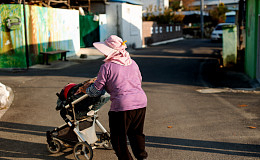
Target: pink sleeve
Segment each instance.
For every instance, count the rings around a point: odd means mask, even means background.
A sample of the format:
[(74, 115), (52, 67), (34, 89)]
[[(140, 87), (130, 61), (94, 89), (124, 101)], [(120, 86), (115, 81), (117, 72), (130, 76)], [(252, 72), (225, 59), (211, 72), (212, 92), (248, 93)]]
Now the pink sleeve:
[(94, 84), (97, 90), (101, 90), (104, 89), (107, 79), (107, 70), (105, 66), (103, 64), (100, 68), (99, 72), (97, 76), (97, 79)]
[(138, 74), (139, 78), (142, 83), (142, 77), (141, 72), (138, 65), (137, 64)]

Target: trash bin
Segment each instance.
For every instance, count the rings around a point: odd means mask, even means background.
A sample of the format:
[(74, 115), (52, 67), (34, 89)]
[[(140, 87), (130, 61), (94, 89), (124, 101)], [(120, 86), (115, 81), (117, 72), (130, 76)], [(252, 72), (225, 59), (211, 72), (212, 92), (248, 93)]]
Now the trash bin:
[(223, 60), (223, 65), (224, 67), (228, 67), (233, 65), (236, 64), (237, 60), (237, 26), (235, 25), (226, 25), (224, 26), (223, 27), (223, 54), (222, 52)]

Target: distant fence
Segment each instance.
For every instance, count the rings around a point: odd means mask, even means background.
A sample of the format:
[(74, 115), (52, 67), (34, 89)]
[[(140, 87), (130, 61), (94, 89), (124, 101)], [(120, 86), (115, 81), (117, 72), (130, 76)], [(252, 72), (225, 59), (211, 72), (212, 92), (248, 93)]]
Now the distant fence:
[[(68, 50), (68, 56), (73, 55), (80, 49), (79, 38), (79, 12), (76, 10), (61, 9), (53, 8), (42, 7), (31, 5), (26, 5), (26, 15), (27, 29), (26, 27), (27, 35), (28, 57), (26, 55), (25, 29), (23, 5), (17, 4), (0, 4), (0, 68), (26, 68), (27, 64), (26, 60), (30, 61), (29, 62), (29, 66), (42, 62), (42, 55), (38, 54), (43, 51), (62, 50)], [(59, 57), (56, 55), (49, 56), (50, 60), (57, 60)], [(16, 28), (8, 28), (11, 19), (17, 20), (10, 25)]]
[(179, 38), (183, 36), (182, 27), (181, 25), (177, 24), (176, 25), (158, 24), (156, 22), (150, 21), (143, 21), (143, 30), (142, 28), (143, 34), (143, 40), (142, 38), (143, 43), (142, 44), (143, 46), (150, 45), (153, 43), (158, 42), (164, 41), (172, 39)]

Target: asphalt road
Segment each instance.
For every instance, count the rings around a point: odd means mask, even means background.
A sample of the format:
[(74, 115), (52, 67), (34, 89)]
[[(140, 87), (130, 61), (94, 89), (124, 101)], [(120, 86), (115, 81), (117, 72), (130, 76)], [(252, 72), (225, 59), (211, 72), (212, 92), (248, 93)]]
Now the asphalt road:
[[(146, 145), (150, 160), (255, 160), (260, 159), (260, 122), (259, 118), (260, 94), (252, 91), (241, 91), (226, 89), (219, 93), (215, 92), (218, 86), (223, 87), (250, 87), (244, 79), (237, 78), (237, 81), (218, 79), (218, 81), (223, 80), (222, 83), (216, 83), (216, 71), (218, 52), (221, 48), (220, 44), (205, 40), (191, 39), (168, 44), (141, 49), (131, 52), (131, 56), (139, 65), (143, 78), (143, 87), (148, 97), (147, 115), (145, 123)], [(45, 132), (59, 126), (64, 123), (55, 108), (57, 99), (56, 94), (69, 82), (79, 83), (96, 76), (103, 59), (82, 61), (76, 60), (53, 63), (49, 68), (41, 69), (30, 69), (26, 71), (15, 71), (1, 70), (0, 82), (12, 88), (15, 95), (13, 103), (0, 120), (0, 159), (6, 160), (15, 159), (23, 160), (27, 159), (40, 160), (56, 160), (73, 159), (71, 147), (58, 154), (50, 154), (47, 150)], [(112, 150), (94, 149), (94, 160), (114, 160), (117, 158)], [(99, 110), (99, 121), (108, 129), (108, 118), (109, 102)], [(64, 68), (54, 69), (56, 65), (65, 67)], [(211, 87), (210, 92), (202, 92), (207, 91)], [(229, 86), (235, 83), (235, 86)]]

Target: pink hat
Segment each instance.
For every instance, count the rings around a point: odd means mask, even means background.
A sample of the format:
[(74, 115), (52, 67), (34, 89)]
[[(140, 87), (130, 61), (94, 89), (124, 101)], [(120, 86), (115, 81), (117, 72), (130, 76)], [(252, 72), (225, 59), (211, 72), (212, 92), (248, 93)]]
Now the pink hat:
[(106, 56), (108, 56), (113, 53), (118, 51), (125, 50), (126, 47), (127, 49), (127, 46), (125, 44), (126, 41), (122, 42), (124, 41), (119, 37), (115, 35), (111, 35), (111, 36), (107, 38), (104, 42), (97, 42), (93, 43), (93, 46), (96, 48)]
[(111, 62), (126, 66), (131, 64), (132, 62), (131, 58), (128, 52), (125, 50), (127, 47), (125, 43), (126, 43), (126, 41), (122, 42), (124, 41), (119, 37), (115, 35), (111, 35), (110, 37), (105, 40), (105, 42), (97, 42), (93, 43), (93, 46), (96, 48), (106, 56), (107, 57), (103, 60), (106, 62)]

